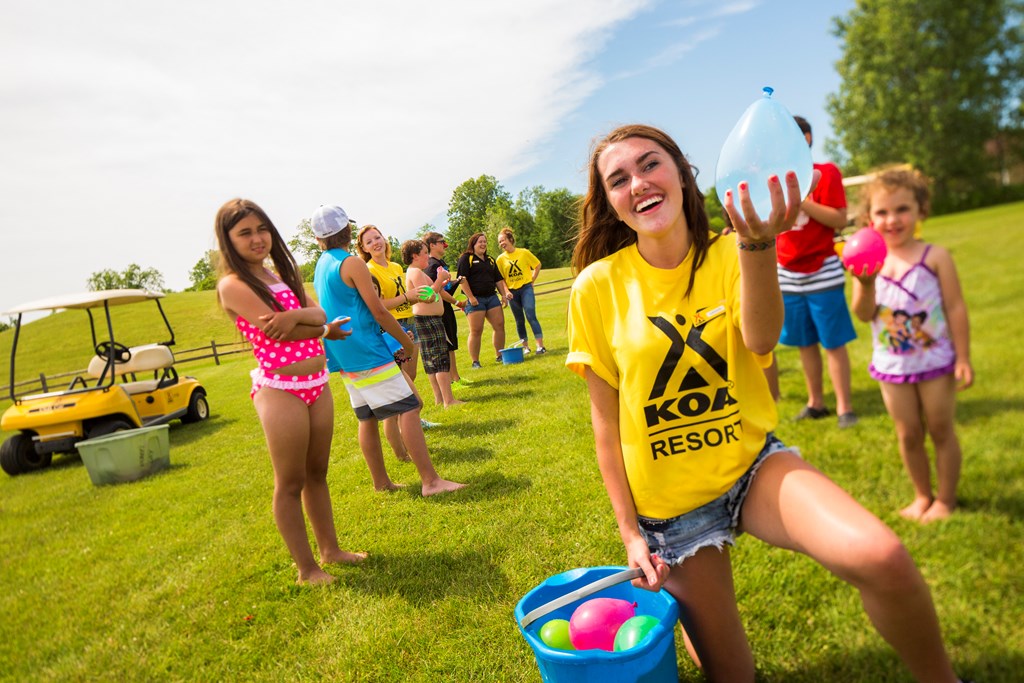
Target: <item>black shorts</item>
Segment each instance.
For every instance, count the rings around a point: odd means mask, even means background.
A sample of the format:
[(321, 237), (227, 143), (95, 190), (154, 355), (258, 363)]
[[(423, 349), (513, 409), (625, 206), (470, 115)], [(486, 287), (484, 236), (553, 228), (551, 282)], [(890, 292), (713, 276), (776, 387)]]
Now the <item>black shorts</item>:
[(449, 351), (454, 351), (458, 349), (458, 333), (456, 315), (452, 306), (446, 303), (444, 307), (444, 311), (442, 317), (442, 321), (447, 339), (447, 343)]

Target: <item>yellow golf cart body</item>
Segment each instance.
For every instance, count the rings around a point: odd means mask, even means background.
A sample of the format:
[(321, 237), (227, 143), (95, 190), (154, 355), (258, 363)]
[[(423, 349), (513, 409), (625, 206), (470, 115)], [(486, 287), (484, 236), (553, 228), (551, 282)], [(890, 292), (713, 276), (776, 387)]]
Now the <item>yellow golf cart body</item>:
[[(8, 314), (17, 316), (10, 359), (11, 405), (0, 419), (0, 430), (18, 432), (0, 445), (0, 466), (10, 476), (47, 467), (54, 453), (75, 451), (77, 442), (122, 430), (162, 424), (178, 419), (185, 423), (204, 420), (210, 415), (206, 392), (195, 378), (179, 376), (174, 367), (174, 333), (160, 303), (163, 293), (136, 289), (91, 292), (37, 301), (14, 308)], [(83, 373), (76, 374), (65, 390), (17, 396), (14, 389), (15, 361), (23, 312), (82, 308), (89, 316), (94, 355)], [(170, 341), (127, 347), (115, 341), (109, 307), (154, 301), (170, 335)], [(102, 309), (108, 340), (97, 341), (97, 326), (92, 309)]]

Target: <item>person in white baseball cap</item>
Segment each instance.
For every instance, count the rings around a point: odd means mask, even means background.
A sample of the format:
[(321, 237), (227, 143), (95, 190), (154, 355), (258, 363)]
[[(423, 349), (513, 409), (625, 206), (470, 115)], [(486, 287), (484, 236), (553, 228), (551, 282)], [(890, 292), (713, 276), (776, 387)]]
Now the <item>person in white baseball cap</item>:
[(310, 223), (312, 231), (317, 238), (323, 239), (337, 234), (354, 223), (347, 214), (342, 207), (322, 205), (316, 210), (311, 218)]

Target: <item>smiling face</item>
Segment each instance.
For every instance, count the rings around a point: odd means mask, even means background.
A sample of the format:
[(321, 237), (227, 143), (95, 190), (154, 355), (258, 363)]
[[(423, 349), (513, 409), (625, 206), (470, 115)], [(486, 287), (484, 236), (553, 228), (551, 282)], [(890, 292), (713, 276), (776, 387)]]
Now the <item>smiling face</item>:
[(259, 267), (270, 254), (273, 242), (271, 228), (256, 213), (251, 213), (241, 219), (229, 230), (228, 235), (232, 246), (242, 260), (251, 265)]
[(921, 217), (920, 207), (911, 189), (903, 187), (893, 188), (879, 187), (870, 194), (869, 217), (875, 230), (881, 234), (889, 249), (898, 248), (905, 245), (914, 239), (915, 227)]
[(372, 228), (365, 231), (360, 237), (360, 246), (364, 252), (370, 254), (373, 259), (378, 260), (382, 258), (386, 259), (385, 255), (387, 244), (382, 235), (376, 228)]
[(479, 258), (483, 258), (483, 257), (487, 250), (487, 240), (486, 236), (480, 235), (474, 243), (473, 247), (473, 251)]
[(610, 206), (618, 218), (637, 234), (638, 241), (658, 240), (686, 234), (687, 225), (683, 210), (683, 187), (679, 170), (671, 156), (657, 142), (641, 137), (630, 137), (606, 146), (597, 161), (597, 170)]

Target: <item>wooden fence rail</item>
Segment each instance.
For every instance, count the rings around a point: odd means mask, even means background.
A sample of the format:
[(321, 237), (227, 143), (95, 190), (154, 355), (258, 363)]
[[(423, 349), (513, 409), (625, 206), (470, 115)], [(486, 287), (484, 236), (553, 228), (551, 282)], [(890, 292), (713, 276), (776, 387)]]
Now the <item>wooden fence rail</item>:
[[(211, 340), (210, 345), (196, 348), (180, 350), (175, 352), (175, 365), (213, 358), (218, 366), (221, 358), (240, 353), (249, 353), (251, 346), (248, 341), (230, 342), (219, 342)], [(60, 373), (48, 376), (42, 373), (36, 378), (14, 383), (16, 396), (30, 393), (44, 393), (56, 388), (68, 386), (67, 380), (86, 375), (87, 371), (82, 370)], [(0, 398), (10, 395), (11, 385), (0, 386)]]
[[(222, 357), (240, 353), (248, 353), (252, 346), (246, 341), (232, 342), (218, 342), (212, 339), (208, 346), (175, 351), (175, 365), (213, 358), (218, 366)], [(37, 378), (14, 383), (17, 396), (29, 393), (44, 393), (59, 387), (65, 387), (71, 379), (87, 374), (85, 369), (76, 371), (66, 372), (47, 376), (41, 372)], [(568, 290), (571, 286), (548, 288), (549, 285), (574, 281), (573, 277), (542, 282), (537, 287), (536, 296)], [(10, 395), (10, 385), (0, 386), (0, 398)]]

